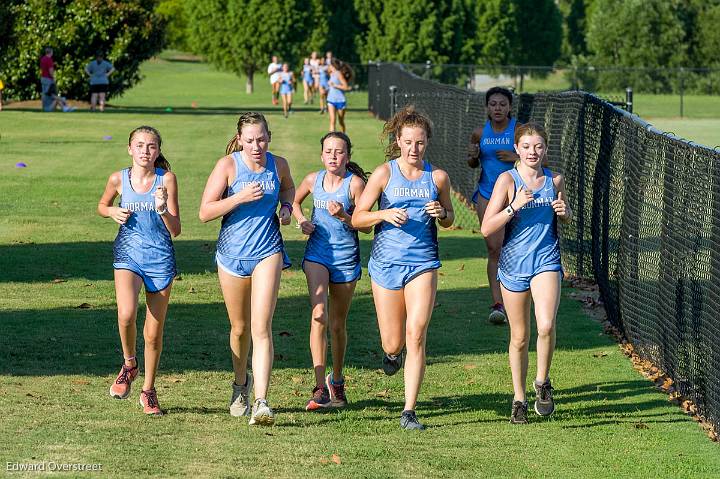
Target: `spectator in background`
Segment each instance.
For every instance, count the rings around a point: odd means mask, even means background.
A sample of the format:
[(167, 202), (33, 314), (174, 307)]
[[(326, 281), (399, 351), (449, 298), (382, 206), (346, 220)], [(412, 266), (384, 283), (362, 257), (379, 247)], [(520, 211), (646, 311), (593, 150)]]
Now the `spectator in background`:
[(42, 105), (44, 111), (53, 111), (56, 105), (56, 102), (51, 94), (49, 94), (51, 88), (55, 86), (55, 78), (54, 80), (55, 67), (53, 59), (53, 49), (49, 47), (45, 49), (45, 55), (41, 57), (40, 61), (41, 77)]
[(99, 51), (95, 54), (95, 59), (86, 65), (85, 72), (89, 75), (90, 79), (91, 106), (89, 110), (95, 111), (99, 101), (99, 110), (103, 113), (105, 104), (105, 99), (109, 89), (109, 77), (115, 70), (112, 64), (103, 58), (103, 53)]
[(48, 91), (43, 97), (49, 98), (49, 105), (46, 109), (44, 104), (44, 111), (55, 111), (56, 107), (60, 107), (63, 112), (71, 112), (75, 111), (75, 107), (69, 105), (65, 97), (60, 96), (57, 91), (56, 84), (53, 82), (49, 87)]

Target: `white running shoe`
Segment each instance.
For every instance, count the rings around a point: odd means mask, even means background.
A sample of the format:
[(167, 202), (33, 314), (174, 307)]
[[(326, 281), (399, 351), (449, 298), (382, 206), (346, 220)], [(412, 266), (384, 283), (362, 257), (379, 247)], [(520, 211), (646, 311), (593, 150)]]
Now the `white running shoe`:
[(252, 389), (253, 382), (252, 375), (248, 372), (246, 375), (246, 385), (236, 385), (234, 380), (232, 386), (233, 390), (229, 409), (232, 416), (237, 417), (246, 416), (250, 415), (250, 410), (249, 393)]
[(274, 414), (266, 399), (256, 399), (252, 408), (252, 415), (249, 421), (248, 425), (256, 425), (273, 426), (275, 419)]

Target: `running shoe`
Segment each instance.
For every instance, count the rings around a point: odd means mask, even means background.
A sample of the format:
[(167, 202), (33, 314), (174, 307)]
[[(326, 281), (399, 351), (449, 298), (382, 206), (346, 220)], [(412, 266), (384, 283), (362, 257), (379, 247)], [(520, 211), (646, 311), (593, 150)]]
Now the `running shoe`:
[(135, 380), (139, 373), (139, 369), (137, 365), (131, 368), (123, 364), (120, 372), (115, 381), (110, 388), (110, 395), (117, 399), (125, 399), (129, 396), (131, 389), (131, 383)]
[(549, 416), (554, 412), (555, 408), (553, 397), (553, 388), (549, 379), (542, 383), (535, 382), (536, 398), (534, 408), (536, 413), (541, 416)]
[(274, 414), (266, 399), (256, 399), (252, 408), (252, 414), (248, 424), (251, 425), (256, 425), (273, 426), (275, 419)]
[(331, 403), (330, 394), (327, 387), (323, 387), (317, 386), (313, 388), (312, 397), (307, 403), (306, 407), (306, 411), (311, 411), (320, 409), (330, 407)]
[(399, 354), (393, 355), (385, 353), (382, 360), (382, 368), (385, 374), (389, 376), (396, 374), (398, 370), (402, 367), (404, 358), (404, 349)]
[(252, 389), (253, 381), (252, 375), (250, 373), (246, 373), (246, 385), (237, 385), (233, 380), (232, 387), (233, 391), (232, 393), (230, 406), (229, 408), (231, 416), (238, 417), (250, 415), (251, 406), (249, 400), (249, 394)]
[(143, 408), (144, 413), (147, 415), (161, 416), (165, 413), (160, 409), (155, 387), (148, 390), (142, 390), (139, 401), (140, 404)]
[(403, 410), (400, 420), (400, 424), (403, 429), (410, 430), (425, 430), (425, 426), (419, 422), (417, 418), (414, 410)]
[(491, 311), (489, 315), (489, 322), (493, 324), (500, 325), (505, 324), (507, 321), (506, 313), (504, 307), (502, 303), (496, 303), (491, 307)]
[(527, 401), (513, 401), (510, 419), (510, 423), (515, 424), (528, 424), (527, 413), (528, 409), (528, 405)]
[(332, 407), (344, 407), (348, 404), (345, 393), (345, 384), (344, 380), (339, 383), (333, 383), (333, 374), (331, 373), (326, 376), (326, 385), (329, 392), (330, 400)]

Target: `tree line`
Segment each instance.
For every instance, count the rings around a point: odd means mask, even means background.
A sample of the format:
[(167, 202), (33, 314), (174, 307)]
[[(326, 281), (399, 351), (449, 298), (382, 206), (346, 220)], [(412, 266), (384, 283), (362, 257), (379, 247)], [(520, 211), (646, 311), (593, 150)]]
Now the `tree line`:
[[(6, 0), (0, 3), (0, 78), (7, 84), (8, 96), (20, 99), (37, 97), (37, 63), (44, 46), (55, 47), (59, 86), (69, 97), (85, 97), (87, 88), (81, 67), (100, 48), (118, 69), (109, 93), (118, 94), (139, 81), (139, 64), (167, 47), (198, 53), (217, 67), (245, 78), (247, 92), (252, 90), (255, 74), (264, 72), (272, 53), (296, 66), (312, 51), (332, 50), (337, 58), (356, 64), (375, 60), (411, 63), (498, 65), (563, 65), (575, 70), (579, 86), (589, 90), (623, 88), (629, 84), (654, 91), (677, 90), (679, 77), (665, 69), (679, 67), (720, 67), (720, 0), (276, 0), (44, 0)], [(720, 90), (719, 75), (687, 76), (684, 89)], [(652, 68), (656, 71), (619, 71), (588, 75), (588, 67)]]

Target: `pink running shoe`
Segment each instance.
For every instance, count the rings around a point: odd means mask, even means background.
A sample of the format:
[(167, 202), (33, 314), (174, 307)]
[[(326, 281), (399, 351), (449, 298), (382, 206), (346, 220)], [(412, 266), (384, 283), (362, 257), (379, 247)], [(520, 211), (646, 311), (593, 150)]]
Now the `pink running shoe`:
[(329, 392), (327, 388), (323, 386), (323, 387), (316, 386), (313, 390), (312, 394), (312, 398), (308, 401), (306, 407), (305, 406), (306, 411), (310, 411), (327, 408), (331, 406)]
[(149, 415), (160, 416), (164, 415), (164, 412), (160, 409), (155, 388), (151, 388), (150, 390), (144, 390), (141, 392), (139, 401), (141, 406), (142, 406), (145, 414)]
[(123, 364), (120, 372), (115, 381), (110, 388), (110, 395), (117, 399), (125, 399), (129, 396), (131, 389), (131, 385), (139, 373), (139, 369), (137, 365), (131, 368)]

